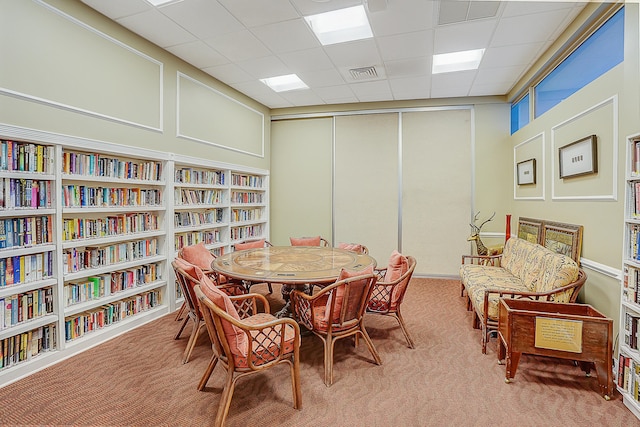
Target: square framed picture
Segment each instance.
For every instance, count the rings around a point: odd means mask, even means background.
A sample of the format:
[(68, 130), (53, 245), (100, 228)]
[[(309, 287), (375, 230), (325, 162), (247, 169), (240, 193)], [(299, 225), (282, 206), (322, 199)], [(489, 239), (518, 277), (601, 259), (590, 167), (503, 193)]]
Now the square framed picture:
[(528, 160), (517, 163), (517, 184), (521, 185), (536, 184), (536, 160), (537, 159), (533, 158)]
[(597, 139), (596, 135), (591, 135), (559, 148), (559, 176), (561, 179), (596, 173), (597, 173)]

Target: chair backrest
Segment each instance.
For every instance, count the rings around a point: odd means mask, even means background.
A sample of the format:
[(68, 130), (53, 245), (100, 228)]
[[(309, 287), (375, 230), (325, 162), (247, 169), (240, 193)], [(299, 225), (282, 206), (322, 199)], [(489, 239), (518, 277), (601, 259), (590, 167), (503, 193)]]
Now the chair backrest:
[(211, 265), (212, 261), (217, 257), (207, 249), (203, 242), (198, 244), (183, 247), (178, 253), (178, 257), (206, 271), (211, 269)]
[(301, 238), (290, 237), (291, 246), (321, 246), (328, 247), (330, 243), (325, 239), (320, 236), (316, 236), (314, 237), (299, 237)]
[(201, 312), (199, 308), (199, 304), (193, 287), (198, 284), (197, 274), (195, 268), (195, 266), (180, 258), (176, 258), (172, 263), (177, 282), (182, 292), (185, 301), (190, 312), (201, 318)]
[[(357, 325), (364, 313), (375, 282), (375, 274), (366, 274), (368, 275), (350, 277), (338, 281), (326, 288), (329, 295), (326, 305), (325, 318), (325, 322), (342, 327), (349, 326), (350, 324)], [(329, 319), (333, 319), (330, 323)]]
[(234, 245), (234, 250), (237, 250), (235, 251), (250, 249), (267, 247), (268, 246), (272, 246), (272, 244), (268, 241), (264, 239), (261, 239), (257, 240), (252, 240), (236, 243)]
[(416, 259), (411, 256), (407, 256), (407, 270), (391, 282), (383, 282), (374, 285), (369, 302), (368, 309), (375, 312), (383, 313), (396, 310), (403, 300), (416, 266)]
[(353, 243), (346, 243), (340, 242), (337, 247), (340, 249), (343, 249), (351, 251), (356, 253), (361, 254), (367, 255), (369, 253), (368, 249), (365, 245)]

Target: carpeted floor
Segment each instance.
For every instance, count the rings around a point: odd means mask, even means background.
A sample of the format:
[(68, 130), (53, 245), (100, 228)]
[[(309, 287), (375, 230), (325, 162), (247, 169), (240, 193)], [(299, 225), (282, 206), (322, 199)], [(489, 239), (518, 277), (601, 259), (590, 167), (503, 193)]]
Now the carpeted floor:
[[(505, 367), (497, 364), (495, 338), (491, 342), (486, 355), (481, 354), (480, 331), (471, 329), (471, 315), (466, 309), (457, 281), (415, 278), (411, 282), (404, 305), (404, 315), (416, 343), (416, 350), (408, 348), (394, 320), (375, 316), (367, 317), (367, 329), (383, 360), (383, 366), (375, 366), (363, 342), (356, 349), (348, 339), (336, 344), (333, 387), (327, 388), (323, 382), (323, 343), (315, 336), (304, 336), (301, 351), (302, 410), (293, 409), (288, 367), (283, 365), (263, 374), (240, 380), (234, 394), (227, 420), (227, 426), (523, 426), (638, 426), (640, 422), (624, 407), (618, 394), (609, 402), (600, 395), (596, 378), (587, 376), (570, 362), (523, 355), (514, 382), (504, 383)], [(196, 386), (212, 352), (204, 330), (189, 364), (181, 364), (182, 353), (188, 339), (188, 330), (178, 342), (172, 339), (178, 327), (173, 315), (169, 315), (1, 389), (0, 425), (148, 426), (204, 426), (213, 424), (222, 386), (221, 367), (216, 368), (204, 392), (197, 392)], [(270, 297), (273, 312), (282, 305), (277, 285)], [(266, 294), (266, 286), (258, 285), (251, 290)]]

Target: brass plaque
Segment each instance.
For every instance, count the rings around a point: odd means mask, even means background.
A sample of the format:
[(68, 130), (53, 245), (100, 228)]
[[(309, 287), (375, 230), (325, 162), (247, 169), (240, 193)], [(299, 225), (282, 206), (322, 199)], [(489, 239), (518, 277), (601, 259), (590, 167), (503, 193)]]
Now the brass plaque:
[(535, 347), (563, 351), (578, 353), (582, 353), (582, 332), (583, 322), (576, 320), (557, 319), (544, 317), (536, 317), (535, 328)]

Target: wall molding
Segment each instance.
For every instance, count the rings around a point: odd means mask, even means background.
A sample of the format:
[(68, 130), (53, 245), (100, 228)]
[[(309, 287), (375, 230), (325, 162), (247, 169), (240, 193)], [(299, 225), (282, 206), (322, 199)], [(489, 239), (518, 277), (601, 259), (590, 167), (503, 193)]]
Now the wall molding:
[[(514, 200), (538, 200), (545, 201), (546, 175), (546, 147), (545, 132), (541, 132), (513, 147), (513, 164), (514, 180), (513, 178), (514, 191), (513, 196)], [(536, 186), (540, 185), (542, 190), (542, 196), (533, 196), (525, 197), (517, 196), (517, 191), (518, 187), (517, 180), (517, 149), (522, 146), (537, 140), (538, 138), (542, 138), (542, 158), (539, 162), (540, 166), (535, 168), (537, 169), (536, 173), (541, 177), (540, 182), (535, 184)]]
[[(551, 161), (552, 177), (551, 182), (552, 200), (590, 200), (617, 201), (618, 152), (618, 99), (617, 94), (602, 101), (564, 121), (559, 123), (551, 128), (551, 151), (552, 149)], [(555, 192), (555, 180), (554, 176), (556, 169), (556, 161), (555, 154), (557, 151), (555, 137), (555, 133), (558, 129), (575, 121), (603, 107), (608, 104), (611, 104), (613, 109), (612, 120), (612, 155), (613, 159), (612, 163), (612, 186), (610, 194), (606, 194), (582, 196), (557, 196)]]
[(80, 107), (22, 92), (3, 87), (0, 87), (0, 93), (15, 98), (29, 101), (80, 114), (127, 125), (149, 130), (163, 132), (163, 105), (164, 93), (163, 89), (164, 75), (164, 64), (157, 60), (96, 29), (48, 4), (41, 0), (33, 0), (36, 4), (52, 12), (78, 26), (97, 35), (110, 42), (158, 66), (159, 72), (159, 82), (158, 93), (160, 102), (158, 108), (159, 119), (157, 124), (146, 124), (102, 113), (85, 108)]

